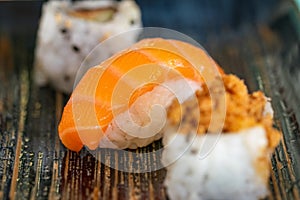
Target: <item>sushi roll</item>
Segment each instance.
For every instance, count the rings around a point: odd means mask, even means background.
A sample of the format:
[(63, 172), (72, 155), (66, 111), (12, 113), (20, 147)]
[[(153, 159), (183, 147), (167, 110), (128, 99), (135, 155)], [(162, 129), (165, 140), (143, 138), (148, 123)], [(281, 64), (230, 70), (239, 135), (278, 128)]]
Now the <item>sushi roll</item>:
[[(268, 194), (268, 183), (270, 172), (270, 157), (280, 140), (280, 133), (272, 127), (272, 119), (273, 111), (268, 98), (266, 98), (262, 92), (255, 92), (249, 95), (246, 87), (243, 82), (234, 75), (224, 75), (222, 76), (226, 92), (226, 114), (224, 125), (220, 134), (209, 132), (209, 122), (211, 115), (212, 109), (217, 109), (210, 105), (211, 99), (207, 87), (197, 93), (198, 102), (191, 101), (187, 101), (180, 105), (175, 102), (171, 105), (168, 114), (169, 124), (167, 130), (164, 134), (163, 143), (165, 147), (162, 157), (162, 161), (167, 169), (167, 176), (165, 182), (168, 196), (172, 199), (250, 199), (260, 199), (265, 198)], [(198, 123), (193, 123), (198, 116), (198, 113), (190, 111), (200, 107), (200, 117)], [(181, 111), (183, 120), (179, 120), (179, 111)]]
[(119, 2), (106, 0), (107, 1), (52, 1), (46, 2), (43, 6), (41, 19), (37, 36), (37, 46), (35, 52), (34, 74), (36, 85), (43, 86), (49, 84), (59, 91), (66, 93), (71, 93), (73, 89), (74, 81), (78, 70), (84, 60), (91, 67), (111, 56), (121, 49), (126, 48), (136, 42), (138, 32), (132, 32), (132, 34), (126, 34), (126, 37), (118, 37), (118, 40), (110, 43), (105, 43), (105, 47), (101, 49), (95, 49), (94, 55), (97, 55), (97, 57), (91, 55), (87, 58), (90, 52), (100, 43), (110, 37), (123, 32), (139, 28), (142, 26), (140, 9), (133, 0), (124, 0)]
[(63, 144), (69, 149), (78, 152), (85, 146), (92, 150), (99, 148), (133, 149), (145, 146), (156, 140), (163, 138), (164, 149), (161, 160), (167, 170), (165, 185), (170, 199), (259, 199), (265, 197), (268, 192), (267, 184), (270, 172), (270, 166), (269, 157), (279, 143), (281, 135), (273, 126), (273, 113), (270, 101), (261, 91), (249, 93), (244, 82), (234, 75), (226, 74), (212, 59), (204, 50), (182, 41), (157, 38), (143, 39), (131, 47), (116, 54), (88, 71), (77, 86), (65, 107), (59, 126), (59, 136)]

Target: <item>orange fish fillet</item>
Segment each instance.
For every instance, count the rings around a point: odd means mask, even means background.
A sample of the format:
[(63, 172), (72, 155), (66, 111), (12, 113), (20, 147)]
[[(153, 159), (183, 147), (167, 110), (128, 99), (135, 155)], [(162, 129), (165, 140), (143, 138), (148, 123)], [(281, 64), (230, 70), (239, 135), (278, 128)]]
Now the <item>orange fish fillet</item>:
[(140, 96), (167, 80), (185, 78), (196, 82), (200, 85), (205, 81), (213, 79), (219, 72), (223, 73), (222, 69), (212, 60), (204, 50), (184, 42), (173, 40), (167, 40), (159, 38), (145, 39), (137, 43), (130, 48), (121, 52), (100, 64), (88, 70), (73, 92), (66, 106), (65, 106), (59, 127), (59, 136), (63, 144), (69, 149), (78, 152), (85, 145), (90, 149), (96, 149), (104, 135), (105, 131), (116, 115), (128, 109), (133, 102)]

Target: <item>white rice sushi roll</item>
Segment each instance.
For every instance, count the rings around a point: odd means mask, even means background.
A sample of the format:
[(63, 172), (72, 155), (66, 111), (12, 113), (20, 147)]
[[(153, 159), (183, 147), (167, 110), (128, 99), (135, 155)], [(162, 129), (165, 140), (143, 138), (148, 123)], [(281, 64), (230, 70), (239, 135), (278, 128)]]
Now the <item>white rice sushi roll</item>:
[[(99, 43), (116, 34), (138, 28), (142, 27), (140, 9), (133, 0), (124, 0), (119, 2), (104, 0), (106, 1), (50, 1), (44, 4), (37, 37), (37, 45), (35, 55), (35, 80), (38, 85), (42, 86), (49, 84), (58, 90), (67, 93), (72, 92), (75, 78), (78, 70), (84, 60), (88, 55)], [(121, 49), (127, 48), (136, 41), (138, 32), (134, 32), (131, 34), (127, 34), (123, 37), (118, 37), (118, 40), (107, 43), (105, 47), (99, 52), (95, 52), (96, 57), (90, 56), (85, 62), (91, 67), (106, 59)]]
[[(162, 163), (167, 169), (167, 176), (165, 182), (168, 196), (172, 200), (221, 199), (236, 199), (255, 200), (265, 198), (268, 194), (268, 182), (271, 168), (270, 161), (271, 156), (280, 139), (280, 135), (278, 131), (272, 128), (272, 119), (273, 111), (267, 98), (260, 92), (249, 94), (243, 82), (236, 77), (229, 75), (224, 75), (223, 79), (226, 90), (226, 116), (223, 129), (220, 134), (212, 133), (208, 133), (208, 125), (207, 118), (210, 118), (210, 99), (209, 95), (205, 89), (197, 94), (200, 105), (186, 102), (182, 105), (178, 105), (174, 104), (169, 111), (169, 126), (163, 136), (164, 151), (162, 157)], [(196, 118), (193, 111), (196, 106), (200, 106), (200, 117), (199, 122), (196, 126), (192, 121)], [(178, 109), (181, 109), (184, 121), (178, 121)], [(208, 108), (208, 112), (204, 108)]]

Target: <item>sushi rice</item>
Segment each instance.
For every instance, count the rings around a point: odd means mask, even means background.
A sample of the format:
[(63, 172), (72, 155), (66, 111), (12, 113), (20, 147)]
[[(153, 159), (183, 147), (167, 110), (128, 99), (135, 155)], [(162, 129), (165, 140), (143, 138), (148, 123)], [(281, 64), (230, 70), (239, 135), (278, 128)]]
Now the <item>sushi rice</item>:
[[(264, 128), (260, 126), (242, 130), (237, 133), (228, 133), (220, 135), (214, 134), (191, 137), (188, 140), (187, 135), (174, 132), (165, 133), (163, 141), (165, 148), (163, 152), (162, 159), (163, 164), (167, 167), (167, 176), (165, 182), (168, 196), (173, 200), (183, 200), (234, 199), (254, 200), (264, 198), (268, 193), (268, 186), (270, 162), (269, 164), (271, 150), (268, 147), (268, 142)], [(202, 150), (203, 142), (215, 144), (211, 152), (205, 157), (199, 157)]]
[(162, 135), (164, 132), (167, 117), (165, 112), (174, 100), (175, 99), (182, 103), (186, 100), (193, 98), (196, 90), (200, 90), (202, 88), (197, 83), (183, 79), (173, 81), (169, 81), (157, 86), (151, 91), (146, 93), (138, 98), (128, 110), (116, 116), (112, 123), (110, 124), (105, 133), (105, 137), (101, 141), (99, 145), (100, 148), (112, 148), (125, 149), (127, 148), (134, 149), (145, 146), (156, 140), (161, 139)]

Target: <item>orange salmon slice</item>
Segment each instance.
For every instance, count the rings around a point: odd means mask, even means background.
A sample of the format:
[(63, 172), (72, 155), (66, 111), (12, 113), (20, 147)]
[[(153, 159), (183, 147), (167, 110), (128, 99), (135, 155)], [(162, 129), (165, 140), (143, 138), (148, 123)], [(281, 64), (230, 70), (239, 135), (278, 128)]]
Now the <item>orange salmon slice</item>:
[(175, 40), (167, 40), (159, 38), (145, 39), (137, 43), (130, 48), (116, 55), (100, 64), (88, 70), (73, 92), (64, 110), (59, 126), (59, 136), (63, 144), (69, 149), (78, 152), (84, 145), (93, 150), (97, 148), (100, 142), (101, 138), (105, 135), (105, 131), (116, 115), (127, 110), (134, 101), (140, 96), (152, 90), (155, 86), (160, 84), (167, 80), (183, 78), (193, 80), (201, 85), (205, 81), (211, 79), (216, 76), (216, 73), (223, 73), (222, 69), (211, 59), (205, 51), (187, 43)]

